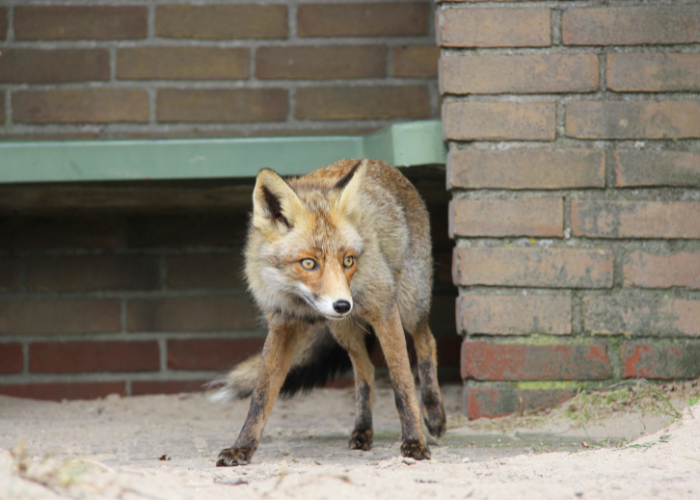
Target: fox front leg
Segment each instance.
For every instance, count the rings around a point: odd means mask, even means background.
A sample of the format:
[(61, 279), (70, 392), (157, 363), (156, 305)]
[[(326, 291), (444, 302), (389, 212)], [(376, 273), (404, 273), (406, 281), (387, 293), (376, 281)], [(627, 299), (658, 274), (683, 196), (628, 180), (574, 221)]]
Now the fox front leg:
[(258, 445), (259, 440), (271, 410), (278, 396), (292, 362), (294, 347), (297, 337), (294, 326), (283, 322), (270, 321), (270, 331), (265, 342), (261, 359), (261, 365), (252, 398), (249, 412), (243, 427), (234, 445), (221, 451), (217, 460), (217, 466), (235, 466), (248, 464)]

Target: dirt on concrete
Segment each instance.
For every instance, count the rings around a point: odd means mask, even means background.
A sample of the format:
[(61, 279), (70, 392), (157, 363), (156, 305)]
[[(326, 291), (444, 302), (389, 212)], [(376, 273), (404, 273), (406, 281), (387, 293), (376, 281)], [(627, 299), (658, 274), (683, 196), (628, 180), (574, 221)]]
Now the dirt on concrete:
[(376, 391), (374, 409), (374, 448), (368, 452), (347, 450), (347, 440), (354, 421), (354, 395), (352, 390), (321, 390), (276, 404), (252, 463), (245, 467), (215, 468), (217, 452), (233, 443), (246, 415), (250, 401), (238, 401), (224, 405), (210, 403), (202, 393), (165, 396), (113, 397), (90, 401), (48, 402), (0, 397), (0, 499), (96, 498), (101, 499), (283, 499), (408, 498), (603, 499), (700, 499), (700, 405), (696, 403), (698, 384), (672, 386), (658, 396), (626, 397), (601, 398), (593, 406), (590, 393), (549, 412), (473, 423), (461, 417), (461, 386), (443, 387), (450, 428), (441, 440), (430, 439), (432, 461), (416, 461), (400, 457), (400, 428), (391, 389), (380, 384)]

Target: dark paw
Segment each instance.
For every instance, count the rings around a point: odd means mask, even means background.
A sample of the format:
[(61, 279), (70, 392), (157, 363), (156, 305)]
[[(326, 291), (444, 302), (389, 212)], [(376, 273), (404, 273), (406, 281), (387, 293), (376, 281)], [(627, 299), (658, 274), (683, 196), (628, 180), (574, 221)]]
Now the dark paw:
[(371, 449), (373, 432), (370, 428), (366, 430), (357, 430), (353, 431), (349, 441), (349, 446), (351, 450), (357, 450), (368, 451)]
[(404, 457), (410, 457), (416, 460), (428, 460), (432, 457), (429, 449), (426, 444), (425, 446), (417, 441), (404, 441), (401, 446), (401, 452)]
[(424, 421), (431, 435), (437, 438), (442, 437), (445, 433), (447, 429), (446, 424), (446, 418), (443, 406), (441, 403), (438, 405), (434, 405), (430, 407), (423, 406), (423, 415)]
[(216, 462), (217, 467), (230, 466), (247, 465), (254, 452), (254, 449), (246, 448), (239, 449), (233, 448), (229, 448), (221, 451)]

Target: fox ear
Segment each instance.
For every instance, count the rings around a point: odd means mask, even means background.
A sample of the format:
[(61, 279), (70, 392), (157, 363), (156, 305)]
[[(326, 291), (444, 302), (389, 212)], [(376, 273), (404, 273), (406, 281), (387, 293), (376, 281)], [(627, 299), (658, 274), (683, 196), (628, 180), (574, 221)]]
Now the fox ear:
[(360, 197), (364, 183), (369, 162), (365, 159), (356, 164), (348, 173), (335, 184), (334, 189), (342, 189), (337, 204), (338, 209), (354, 222), (359, 224), (361, 216), (361, 202)]
[(260, 229), (271, 226), (275, 227), (280, 230), (288, 230), (293, 227), (295, 219), (305, 207), (297, 195), (282, 177), (271, 169), (261, 169), (258, 174), (253, 194), (253, 225)]

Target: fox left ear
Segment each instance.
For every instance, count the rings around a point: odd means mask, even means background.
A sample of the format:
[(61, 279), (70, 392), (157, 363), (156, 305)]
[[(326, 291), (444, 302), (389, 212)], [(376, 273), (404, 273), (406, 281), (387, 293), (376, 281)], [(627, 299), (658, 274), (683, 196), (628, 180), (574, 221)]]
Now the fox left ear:
[(361, 193), (364, 183), (368, 166), (368, 160), (364, 159), (356, 164), (348, 173), (335, 184), (334, 189), (342, 189), (337, 205), (338, 209), (354, 222), (359, 224), (361, 216)]

